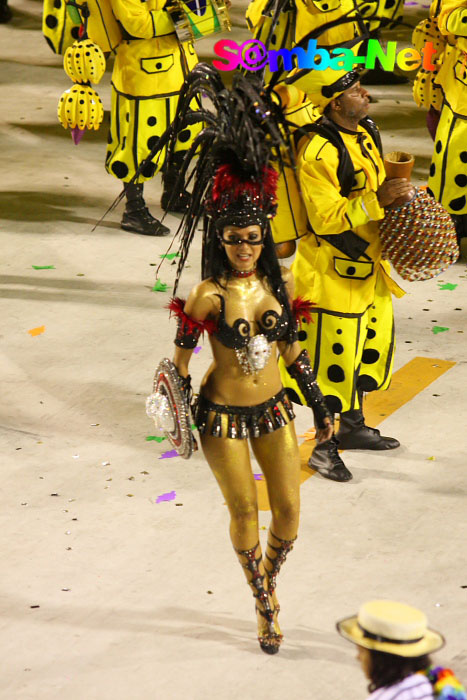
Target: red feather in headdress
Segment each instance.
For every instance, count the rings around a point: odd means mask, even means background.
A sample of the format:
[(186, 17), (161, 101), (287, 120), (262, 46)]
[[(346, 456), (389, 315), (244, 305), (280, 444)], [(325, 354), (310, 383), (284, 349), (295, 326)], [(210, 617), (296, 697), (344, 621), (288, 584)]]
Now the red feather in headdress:
[(268, 200), (266, 204), (271, 205), (276, 203), (276, 194), (278, 174), (272, 167), (264, 167), (261, 180), (253, 179), (247, 180), (236, 173), (232, 164), (225, 164), (218, 168), (214, 179), (211, 197), (213, 202), (217, 202), (224, 195), (228, 193), (233, 200), (239, 198), (243, 193), (247, 193), (254, 197)]

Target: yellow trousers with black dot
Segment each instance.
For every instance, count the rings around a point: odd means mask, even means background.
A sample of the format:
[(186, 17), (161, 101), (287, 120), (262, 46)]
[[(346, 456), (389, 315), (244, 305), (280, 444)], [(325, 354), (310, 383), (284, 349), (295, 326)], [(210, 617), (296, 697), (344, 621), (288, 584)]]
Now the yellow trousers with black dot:
[[(394, 319), (391, 295), (380, 275), (376, 283), (374, 303), (363, 313), (341, 315), (321, 309), (313, 311), (313, 321), (309, 323), (302, 322), (299, 334), (299, 341), (302, 347), (308, 351), (311, 365), (316, 373), (318, 383), (328, 406), (332, 412), (339, 413), (360, 408), (358, 389), (366, 392), (388, 389), (391, 379), (395, 347)], [(291, 396), (293, 400), (299, 399), (302, 404), (307, 405), (295, 381), (289, 376), (282, 358), (280, 362), (281, 378), (284, 386), (292, 390)]]
[[(175, 116), (178, 100), (178, 94), (161, 98), (144, 98), (122, 95), (112, 85), (111, 110), (111, 121), (105, 165), (108, 172), (124, 182), (129, 182), (139, 167), (157, 143), (160, 137), (170, 125)], [(165, 147), (154, 160), (145, 165), (137, 181), (143, 182), (152, 178), (163, 166), (166, 154)], [(193, 139), (202, 127), (194, 124), (181, 131), (178, 136), (175, 152), (188, 150)]]
[(442, 108), (440, 120), (437, 128), (428, 184), (428, 191), (450, 214), (463, 215), (467, 214), (467, 116), (456, 116), (445, 101)]

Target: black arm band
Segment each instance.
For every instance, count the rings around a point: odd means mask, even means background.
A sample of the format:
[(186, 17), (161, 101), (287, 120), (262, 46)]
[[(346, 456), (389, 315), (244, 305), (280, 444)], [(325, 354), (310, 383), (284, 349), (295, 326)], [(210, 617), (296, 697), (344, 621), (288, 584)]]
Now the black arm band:
[(188, 323), (182, 316), (177, 319), (178, 324), (176, 337), (174, 342), (176, 346), (186, 349), (194, 349), (196, 346), (202, 330), (191, 323)]
[(325, 428), (324, 418), (329, 418), (332, 423), (332, 418), (326, 405), (323, 396), (316, 380), (316, 376), (311, 367), (309, 357), (306, 349), (302, 351), (293, 363), (287, 367), (288, 373), (296, 382), (308, 405), (312, 409), (314, 416), (317, 428)]

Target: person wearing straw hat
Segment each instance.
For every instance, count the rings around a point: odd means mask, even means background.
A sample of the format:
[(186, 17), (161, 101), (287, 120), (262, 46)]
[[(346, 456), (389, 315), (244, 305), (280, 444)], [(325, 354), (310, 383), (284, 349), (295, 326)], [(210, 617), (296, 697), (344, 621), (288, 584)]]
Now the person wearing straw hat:
[(371, 693), (368, 700), (431, 700), (435, 697), (439, 700), (466, 700), (467, 696), (463, 687), (450, 669), (433, 666), (429, 655), (443, 647), (446, 641), (441, 634), (427, 626), (427, 618), (422, 611), (403, 603), (387, 600), (375, 600), (363, 603), (358, 613), (337, 622), (336, 626), (340, 635), (358, 646), (357, 658), (365, 675), (369, 681), (368, 689)]
[[(367, 116), (369, 102), (368, 93), (360, 84), (358, 72), (328, 68), (323, 70), (297, 71), (287, 78), (288, 89), (285, 98), (281, 93), (281, 101), (286, 108), (293, 104), (294, 94), (304, 92), (323, 115), (319, 121), (295, 132), (298, 176), (310, 232), (300, 239), (292, 269), (298, 293), (314, 303), (311, 322), (303, 322), (298, 339), (307, 350), (330, 412), (340, 415), (340, 428), (336, 436), (316, 446), (308, 465), (328, 479), (344, 482), (352, 478), (337, 449), (358, 449), (385, 450), (399, 447), (399, 442), (366, 425), (362, 411), (363, 392), (389, 388), (394, 355), (394, 323), (391, 294), (401, 297), (403, 292), (390, 276), (389, 262), (383, 260), (378, 223), (384, 216), (384, 207), (412, 191), (412, 185), (404, 177), (386, 181), (378, 128)], [(288, 388), (294, 401), (304, 403), (296, 384), (287, 374), (282, 362), (281, 372), (284, 385)]]

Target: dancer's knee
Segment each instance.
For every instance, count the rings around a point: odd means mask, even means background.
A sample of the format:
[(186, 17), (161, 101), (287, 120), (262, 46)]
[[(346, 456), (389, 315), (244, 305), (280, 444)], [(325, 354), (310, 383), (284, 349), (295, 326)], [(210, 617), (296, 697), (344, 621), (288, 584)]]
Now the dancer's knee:
[(294, 528), (298, 529), (299, 515), (300, 508), (299, 507), (299, 500), (289, 499), (272, 506), (272, 512), (276, 523), (280, 524), (281, 528), (293, 529)]
[(246, 500), (244, 501), (235, 503), (230, 509), (230, 512), (232, 524), (238, 530), (246, 529), (257, 525), (258, 517), (257, 505), (256, 502)]

